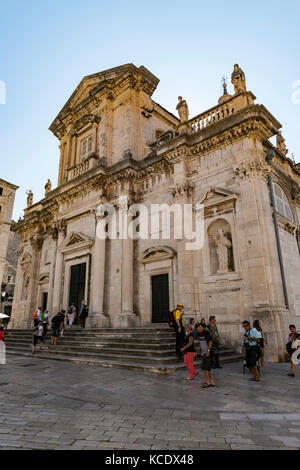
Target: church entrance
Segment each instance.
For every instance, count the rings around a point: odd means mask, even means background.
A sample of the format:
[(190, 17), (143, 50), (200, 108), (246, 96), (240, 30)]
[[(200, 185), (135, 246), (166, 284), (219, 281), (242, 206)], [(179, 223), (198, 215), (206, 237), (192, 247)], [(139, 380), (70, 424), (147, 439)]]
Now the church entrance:
[(43, 292), (42, 297), (42, 310), (44, 313), (47, 309), (48, 298), (48, 294), (47, 292)]
[(152, 276), (152, 323), (165, 323), (168, 321), (169, 307), (169, 275), (167, 274)]
[(85, 300), (86, 271), (86, 263), (82, 263), (77, 265), (71, 266), (71, 272), (69, 302), (69, 306), (74, 304), (76, 308), (76, 318), (73, 324), (77, 324), (81, 305), (82, 301)]

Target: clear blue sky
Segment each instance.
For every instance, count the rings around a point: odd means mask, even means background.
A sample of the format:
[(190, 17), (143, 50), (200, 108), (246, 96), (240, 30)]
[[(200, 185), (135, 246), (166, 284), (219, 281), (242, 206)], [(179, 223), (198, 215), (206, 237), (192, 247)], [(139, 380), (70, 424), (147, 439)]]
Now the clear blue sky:
[(33, 189), (35, 202), (42, 198), (47, 177), (56, 187), (59, 155), (57, 139), (47, 130), (50, 124), (80, 81), (83, 76), (129, 62), (146, 67), (162, 80), (153, 98), (174, 113), (179, 93), (188, 100), (191, 117), (218, 103), (222, 75), (230, 76), (234, 63), (239, 63), (246, 73), (248, 87), (257, 97), (257, 102), (265, 105), (283, 125), (283, 131), (289, 149), (295, 153), (296, 160), (300, 161), (299, 120), (300, 106), (292, 103), (292, 83), (300, 78), (299, 42), (300, 0), (254, 0), (247, 2), (232, 0), (225, 1), (179, 0), (12, 0), (1, 3), (0, 54), (0, 79), (6, 83), (7, 90), (6, 105), (0, 105), (1, 177), (20, 186), (16, 198), (14, 218), (22, 216), (26, 201), (26, 189)]

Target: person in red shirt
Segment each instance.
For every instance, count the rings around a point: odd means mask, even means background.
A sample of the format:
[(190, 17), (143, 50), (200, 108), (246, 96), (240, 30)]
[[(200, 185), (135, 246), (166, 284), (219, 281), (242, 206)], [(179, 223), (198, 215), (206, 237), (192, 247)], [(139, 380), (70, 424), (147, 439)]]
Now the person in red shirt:
[(4, 341), (4, 328), (1, 324), (0, 329), (0, 341)]
[(0, 363), (1, 365), (5, 365), (6, 363), (5, 351), (4, 334), (4, 328), (1, 324), (0, 329)]

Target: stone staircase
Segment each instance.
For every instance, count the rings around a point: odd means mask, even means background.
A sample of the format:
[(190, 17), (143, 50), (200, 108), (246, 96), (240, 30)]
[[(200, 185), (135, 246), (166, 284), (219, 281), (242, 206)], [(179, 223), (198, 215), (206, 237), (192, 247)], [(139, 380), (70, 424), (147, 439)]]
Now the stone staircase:
[[(185, 367), (183, 360), (175, 356), (175, 335), (173, 330), (164, 325), (151, 325), (147, 327), (126, 329), (87, 329), (83, 330), (75, 327), (65, 329), (64, 336), (59, 338), (56, 347), (51, 345), (51, 334), (49, 330), (42, 351), (38, 349), (34, 357), (106, 367), (111, 367), (148, 372), (166, 375)], [(5, 338), (7, 354), (21, 356), (32, 356), (31, 349), (33, 339), (32, 330), (8, 330)], [(242, 356), (229, 349), (222, 349), (220, 353), (220, 363), (231, 362), (242, 360)], [(200, 364), (199, 359), (195, 362)]]

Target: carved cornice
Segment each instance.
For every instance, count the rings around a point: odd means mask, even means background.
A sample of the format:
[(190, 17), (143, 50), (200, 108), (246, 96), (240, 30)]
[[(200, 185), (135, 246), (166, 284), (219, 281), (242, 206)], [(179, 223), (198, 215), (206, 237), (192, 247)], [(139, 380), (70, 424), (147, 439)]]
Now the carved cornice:
[(179, 161), (188, 154), (188, 149), (186, 145), (182, 146), (181, 146), (171, 151), (162, 154), (163, 158), (170, 164), (174, 164)]

